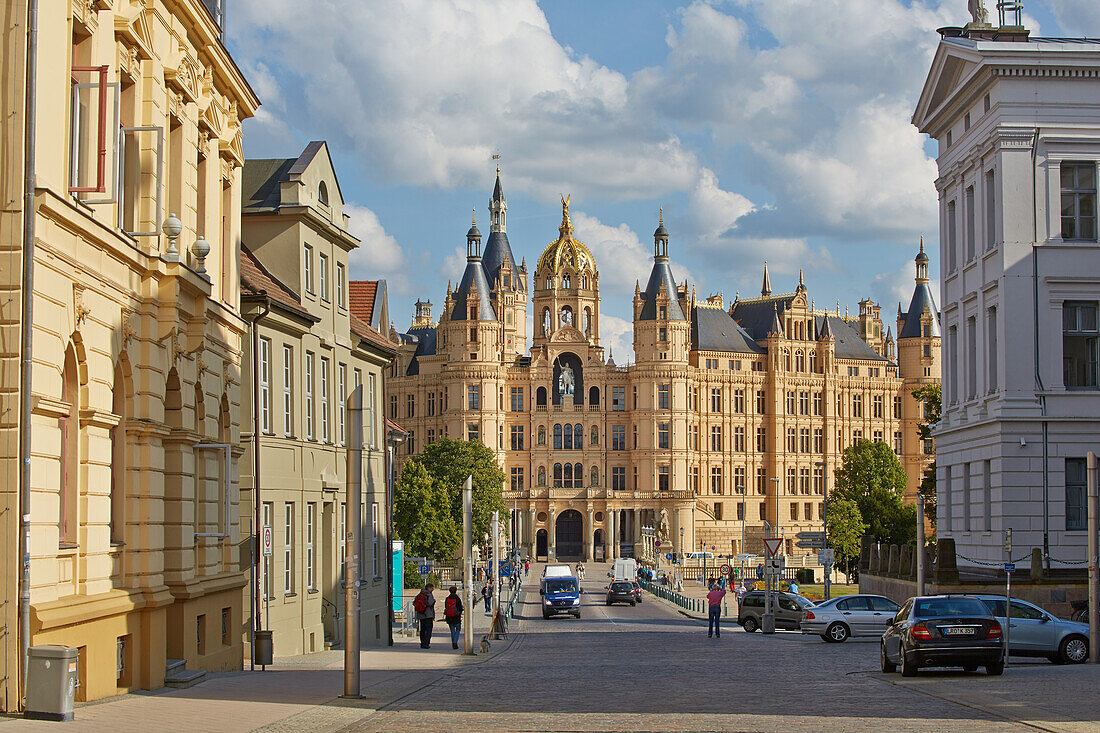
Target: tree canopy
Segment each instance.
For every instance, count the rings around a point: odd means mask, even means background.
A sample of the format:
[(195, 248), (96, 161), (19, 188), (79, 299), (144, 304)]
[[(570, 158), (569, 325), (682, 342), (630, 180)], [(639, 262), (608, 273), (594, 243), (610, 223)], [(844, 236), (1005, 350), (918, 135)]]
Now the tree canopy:
[(884, 442), (861, 439), (845, 450), (841, 468), (836, 471), (835, 488), (831, 495), (831, 502), (847, 499), (857, 506), (863, 522), (867, 524), (867, 532), (880, 540), (895, 544), (907, 544), (915, 541), (916, 533), (915, 521), (916, 513), (915, 507), (902, 503), (907, 480), (907, 475), (899, 459), (890, 447)]
[(835, 566), (849, 576), (858, 569), (858, 564), (862, 538), (868, 526), (863, 520), (857, 504), (849, 499), (839, 499), (829, 503), (827, 521), (827, 545), (835, 551)]
[(452, 515), (448, 496), (441, 483), (429, 474), (416, 458), (407, 462), (403, 468), (400, 479), (394, 487), (394, 525), (396, 533), (405, 543), (406, 554), (415, 557), (421, 556), (440, 560), (452, 558), (460, 543), (460, 525), (457, 525)]

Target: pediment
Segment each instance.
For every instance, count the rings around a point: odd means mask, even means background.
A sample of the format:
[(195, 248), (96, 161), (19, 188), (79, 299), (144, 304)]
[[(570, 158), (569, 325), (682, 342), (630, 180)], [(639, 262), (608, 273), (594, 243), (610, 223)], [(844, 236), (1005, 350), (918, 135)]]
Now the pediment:
[(218, 101), (214, 98), (202, 112), (200, 116), (200, 123), (207, 127), (214, 135), (220, 137), (225, 123), (223, 112)]
[(557, 343), (565, 342), (572, 343), (587, 342), (586, 338), (577, 328), (567, 325), (563, 325), (553, 332), (550, 341)]
[(954, 42), (944, 41), (938, 48), (917, 104), (912, 121), (923, 133), (934, 134), (934, 130), (928, 129), (932, 120), (957, 91), (967, 83), (979, 70), (982, 58), (973, 48)]
[(149, 11), (139, 6), (134, 8), (135, 12), (128, 16), (122, 12), (115, 12), (115, 29), (116, 37), (124, 39), (130, 44), (137, 47), (142, 58), (148, 60), (153, 58), (152, 47), (152, 34), (150, 30), (147, 15)]

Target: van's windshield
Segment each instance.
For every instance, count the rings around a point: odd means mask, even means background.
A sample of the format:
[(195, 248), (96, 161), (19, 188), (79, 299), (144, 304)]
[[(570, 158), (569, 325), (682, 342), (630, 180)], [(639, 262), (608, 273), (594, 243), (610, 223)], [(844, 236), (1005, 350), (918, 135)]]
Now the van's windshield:
[(546, 593), (568, 593), (577, 591), (577, 582), (572, 579), (555, 579), (546, 581)]

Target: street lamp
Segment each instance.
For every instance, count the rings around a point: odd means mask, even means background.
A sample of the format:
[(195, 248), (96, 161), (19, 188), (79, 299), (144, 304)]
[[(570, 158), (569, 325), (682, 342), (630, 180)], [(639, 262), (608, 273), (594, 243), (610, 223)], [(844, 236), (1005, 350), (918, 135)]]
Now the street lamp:
[[(765, 612), (762, 617), (761, 622), (761, 631), (765, 634), (774, 634), (775, 628), (773, 594), (774, 586), (776, 586), (775, 577), (771, 571), (765, 574)], [(776, 517), (776, 525), (778, 526), (779, 513), (778, 496), (780, 489), (779, 485), (780, 481), (780, 477), (773, 477), (768, 480), (776, 484), (775, 493), (777, 498), (776, 503), (777, 510)], [(767, 520), (764, 521), (765, 527), (769, 526)]]
[[(825, 538), (824, 545), (826, 549), (828, 547), (827, 538), (827, 478), (826, 463), (822, 461), (817, 461), (814, 465), (822, 469), (823, 483), (823, 494), (822, 511), (823, 533)], [(830, 600), (830, 579), (832, 563), (823, 563), (824, 571), (824, 594), (825, 600)]]
[[(745, 554), (745, 528), (747, 516), (747, 497), (744, 484), (738, 483), (735, 488), (737, 492), (741, 495), (741, 503), (742, 537), (739, 554)], [(744, 563), (742, 559), (740, 564), (741, 568), (741, 577), (743, 583), (744, 581)]]

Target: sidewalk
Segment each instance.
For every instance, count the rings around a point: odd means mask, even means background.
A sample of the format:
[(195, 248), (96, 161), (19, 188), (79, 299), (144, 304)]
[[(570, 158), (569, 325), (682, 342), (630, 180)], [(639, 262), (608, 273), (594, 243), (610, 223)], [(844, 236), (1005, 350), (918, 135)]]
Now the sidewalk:
[[(351, 724), (384, 705), (428, 685), (457, 667), (480, 663), (508, 651), (519, 640), (511, 626), (508, 640), (492, 640), (489, 654), (479, 654), (480, 637), (487, 632), (490, 618), (474, 608), (475, 655), (468, 657), (451, 648), (448, 626), (441, 621), (434, 625), (431, 649), (420, 649), (418, 636), (404, 637), (395, 626), (394, 646), (365, 649), (360, 653), (362, 699), (346, 700), (340, 697), (343, 691), (343, 650), (331, 650), (308, 655), (280, 658), (265, 671), (243, 671), (208, 675), (204, 682), (186, 690), (166, 689), (143, 691), (76, 706), (74, 721), (64, 725), (65, 730), (116, 733), (131, 731), (177, 733), (181, 730), (195, 731), (314, 730), (339, 728)], [(0, 717), (0, 732), (58, 730), (58, 723)], [(441, 598), (437, 598), (437, 608), (441, 609)]]

